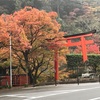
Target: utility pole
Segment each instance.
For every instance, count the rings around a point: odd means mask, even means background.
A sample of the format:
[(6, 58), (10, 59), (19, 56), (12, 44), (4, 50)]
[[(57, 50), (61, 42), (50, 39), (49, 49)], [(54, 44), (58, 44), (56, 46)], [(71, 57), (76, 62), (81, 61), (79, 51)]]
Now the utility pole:
[(10, 38), (10, 85), (12, 88), (12, 42), (11, 37), (11, 33), (9, 34)]

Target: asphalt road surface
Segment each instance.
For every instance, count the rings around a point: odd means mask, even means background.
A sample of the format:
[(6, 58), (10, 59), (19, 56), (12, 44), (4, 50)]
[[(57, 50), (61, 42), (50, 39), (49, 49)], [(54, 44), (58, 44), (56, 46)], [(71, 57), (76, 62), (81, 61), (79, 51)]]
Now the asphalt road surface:
[(0, 91), (0, 100), (100, 100), (100, 84), (98, 83), (86, 83), (84, 84), (79, 84), (81, 85), (73, 84), (66, 84), (54, 86), (53, 85), (45, 86), (33, 87), (23, 88), (15, 90), (10, 89), (12, 90), (10, 90)]

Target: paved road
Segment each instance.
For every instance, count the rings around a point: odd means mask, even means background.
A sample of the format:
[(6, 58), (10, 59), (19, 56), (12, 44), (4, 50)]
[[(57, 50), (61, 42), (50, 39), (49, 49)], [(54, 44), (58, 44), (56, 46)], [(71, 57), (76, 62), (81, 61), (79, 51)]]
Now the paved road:
[(87, 83), (83, 84), (79, 84), (81, 85), (74, 84), (70, 84), (54, 86), (45, 86), (37, 87), (33, 88), (33, 87), (24, 88), (16, 90), (13, 90), (0, 92), (0, 100), (100, 100), (100, 84), (98, 83)]

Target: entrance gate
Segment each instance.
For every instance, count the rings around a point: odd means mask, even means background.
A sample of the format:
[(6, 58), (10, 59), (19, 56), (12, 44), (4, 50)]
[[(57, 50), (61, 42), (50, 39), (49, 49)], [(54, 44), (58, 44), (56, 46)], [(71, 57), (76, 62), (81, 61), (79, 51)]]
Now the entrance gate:
[[(89, 40), (85, 38), (92, 37), (93, 35), (96, 31), (97, 30), (92, 30), (94, 31), (91, 31), (83, 33), (76, 34), (72, 35), (68, 35), (64, 36), (64, 37), (63, 41), (64, 40), (68, 43), (64, 44), (60, 44), (67, 47), (76, 46), (80, 46), (78, 45), (82, 46), (82, 48), (83, 62), (84, 62), (88, 60), (87, 56), (87, 52), (86, 45), (88, 44), (92, 44), (94, 41), (91, 39), (90, 38)], [(59, 73), (58, 66), (58, 52), (57, 48), (52, 47), (54, 50), (54, 59), (55, 57), (54, 61), (55, 75), (55, 85), (57, 85), (57, 82), (59, 78), (59, 76), (58, 71)], [(79, 41), (78, 42), (72, 41), (75, 39), (79, 39)], [(58, 41), (56, 42), (55, 43), (55, 44), (59, 44), (59, 41)]]

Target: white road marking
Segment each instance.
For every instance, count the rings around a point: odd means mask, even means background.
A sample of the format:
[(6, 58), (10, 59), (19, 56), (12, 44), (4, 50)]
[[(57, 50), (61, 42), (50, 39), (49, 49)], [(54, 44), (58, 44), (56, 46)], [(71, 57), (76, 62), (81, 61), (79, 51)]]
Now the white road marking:
[(28, 96), (24, 96), (12, 95), (4, 95), (0, 96), (0, 98), (5, 97), (15, 97), (22, 98), (26, 98)]
[(28, 96), (24, 96), (12, 95), (6, 95), (4, 96), (11, 97), (16, 97), (23, 98)]
[(0, 96), (0, 98), (5, 97), (5, 95), (1, 95), (3, 96)]
[(100, 100), (100, 97), (96, 97), (98, 98), (88, 99), (91, 100)]
[(52, 96), (55, 96), (56, 95), (68, 93), (75, 92), (77, 90), (73, 90), (71, 91), (59, 91), (56, 93), (44, 95), (36, 97), (32, 97), (25, 99), (22, 100), (31, 100), (41, 98)]

